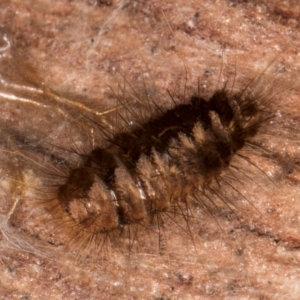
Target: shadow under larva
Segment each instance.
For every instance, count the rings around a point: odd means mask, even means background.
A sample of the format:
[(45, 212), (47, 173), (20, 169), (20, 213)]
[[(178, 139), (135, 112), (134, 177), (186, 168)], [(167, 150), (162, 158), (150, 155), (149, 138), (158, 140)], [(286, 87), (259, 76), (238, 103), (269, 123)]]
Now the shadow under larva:
[[(31, 86), (32, 90), (24, 85), (6, 86), (7, 91), (17, 93), (21, 106), (35, 106), (34, 110), (28, 109), (29, 115), (39, 113), (44, 106), (55, 108), (47, 117), (56, 122), (44, 140), (40, 140), (38, 131), (25, 137), (12, 122), (4, 134), (10, 147), (11, 155), (24, 163), (24, 169), (33, 168), (39, 175), (40, 180), (33, 182), (31, 172), (18, 172), (11, 178), (18, 183), (12, 187), (14, 192), (25, 199), (23, 207), (17, 207), (9, 217), (11, 225), (30, 231), (36, 230), (19, 223), (20, 209), (33, 216), (34, 222), (47, 225), (48, 229), (39, 238), (51, 244), (64, 246), (75, 252), (77, 257), (99, 257), (115, 248), (125, 253), (163, 253), (170, 252), (168, 241), (178, 231), (184, 232), (192, 248), (202, 236), (202, 219), (204, 214), (220, 225), (225, 220), (234, 220), (235, 227), (252, 226), (246, 215), (253, 214), (257, 220), (262, 214), (260, 204), (244, 193), (244, 185), (255, 184), (259, 186), (273, 185), (275, 190), (279, 180), (284, 180), (297, 171), (298, 133), (295, 128), (297, 117), (286, 118), (281, 110), (281, 93), (277, 94), (276, 90), (290, 89), (289, 85), (281, 83), (280, 78), (268, 74), (273, 65), (262, 70), (256, 77), (246, 79), (241, 76), (242, 84), (238, 84), (239, 77), (237, 72), (223, 83), (219, 77), (215, 88), (209, 96), (202, 96), (199, 80), (191, 83), (184, 80), (175, 90), (170, 89), (159, 95), (165, 102), (157, 101), (146, 87), (142, 93), (128, 81), (111, 91), (116, 104), (112, 109), (98, 111), (75, 100), (71, 101), (45, 87)], [(296, 146), (289, 150), (282, 150), (278, 145), (293, 132)], [(53, 132), (65, 140), (63, 145), (57, 145), (51, 136)], [(259, 225), (257, 231), (263, 230), (263, 225)], [(221, 68), (221, 76), (227, 70)], [(33, 101), (26, 105), (25, 99)], [(63, 119), (55, 118), (58, 113)]]

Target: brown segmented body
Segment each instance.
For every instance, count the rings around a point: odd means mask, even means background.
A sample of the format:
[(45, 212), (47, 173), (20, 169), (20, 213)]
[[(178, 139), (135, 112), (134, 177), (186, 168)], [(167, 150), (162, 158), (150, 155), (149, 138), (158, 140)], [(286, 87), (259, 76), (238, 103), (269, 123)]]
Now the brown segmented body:
[(256, 99), (246, 99), (246, 93), (232, 95), (224, 90), (217, 90), (209, 100), (205, 100), (198, 96), (191, 97), (189, 103), (175, 105), (170, 109), (163, 112), (158, 110), (155, 116), (133, 128), (129, 125), (122, 131), (108, 138), (110, 145), (104, 148), (97, 147), (83, 160), (82, 165), (78, 168), (71, 170), (67, 182), (58, 188), (58, 198), (60, 205), (78, 227), (88, 234), (107, 234), (133, 224), (141, 224), (145, 227), (154, 223), (160, 227), (163, 223), (163, 216), (181, 214), (185, 218), (189, 215), (189, 211), (195, 206), (212, 201), (214, 196), (215, 182), (221, 180), (229, 167), (234, 156), (244, 147), (246, 142), (254, 138), (263, 122), (272, 118), (271, 113), (265, 110), (263, 102)]

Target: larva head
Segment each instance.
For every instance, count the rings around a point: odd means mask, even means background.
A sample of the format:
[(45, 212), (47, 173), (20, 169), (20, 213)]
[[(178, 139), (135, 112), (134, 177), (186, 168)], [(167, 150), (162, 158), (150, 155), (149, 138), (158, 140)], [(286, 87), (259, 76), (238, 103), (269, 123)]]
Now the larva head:
[(197, 96), (191, 97), (191, 109), (197, 116), (198, 125), (193, 128), (193, 138), (198, 145), (197, 156), (197, 161), (195, 164), (204, 178), (207, 178), (206, 183), (209, 184), (211, 180), (222, 173), (224, 169), (228, 168), (234, 154), (242, 148), (245, 144), (246, 140), (252, 137), (256, 134), (265, 118), (264, 110), (256, 99), (244, 99), (243, 94), (233, 94), (224, 88), (214, 92), (210, 99), (205, 100)]
[(243, 94), (233, 94), (223, 89), (215, 92), (209, 101), (211, 110), (216, 112), (220, 119), (222, 125), (229, 130), (232, 150), (233, 154), (234, 153), (241, 149), (244, 145), (246, 140), (254, 136), (258, 131), (261, 126), (263, 121), (265, 121), (265, 117), (263, 105), (259, 105), (259, 101), (254, 97), (249, 99), (243, 96)]

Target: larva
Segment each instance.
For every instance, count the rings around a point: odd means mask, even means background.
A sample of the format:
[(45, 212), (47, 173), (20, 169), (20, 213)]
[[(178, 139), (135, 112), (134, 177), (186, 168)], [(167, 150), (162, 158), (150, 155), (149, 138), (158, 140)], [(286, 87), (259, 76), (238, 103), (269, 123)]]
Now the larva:
[[(59, 187), (57, 196), (60, 207), (71, 217), (71, 226), (76, 231), (82, 231), (82, 238), (86, 240), (86, 244), (101, 244), (103, 237), (119, 232), (126, 231), (129, 226), (138, 226), (140, 231), (147, 230), (148, 225), (154, 223), (161, 231), (165, 218), (173, 219), (178, 214), (188, 222), (194, 206), (212, 205), (216, 199), (228, 206), (231, 201), (218, 187), (227, 183), (229, 188), (238, 189), (226, 180), (227, 177), (240, 178), (239, 169), (233, 162), (238, 158), (250, 161), (248, 157), (242, 154), (245, 149), (261, 145), (255, 139), (261, 126), (273, 119), (272, 112), (266, 109), (264, 102), (267, 100), (264, 95), (249, 95), (248, 90), (233, 94), (224, 89), (217, 90), (207, 101), (199, 95), (192, 96), (187, 103), (177, 104), (174, 98), (173, 108), (165, 110), (155, 107), (155, 102), (149, 105), (150, 116), (132, 126), (125, 120), (126, 127), (113, 135), (106, 128), (99, 128), (106, 136), (110, 146), (105, 147), (97, 146), (88, 155), (84, 155), (83, 162), (79, 168), (70, 170), (66, 183)], [(126, 109), (127, 113), (136, 115), (130, 104)], [(135, 242), (135, 236), (131, 242)]]

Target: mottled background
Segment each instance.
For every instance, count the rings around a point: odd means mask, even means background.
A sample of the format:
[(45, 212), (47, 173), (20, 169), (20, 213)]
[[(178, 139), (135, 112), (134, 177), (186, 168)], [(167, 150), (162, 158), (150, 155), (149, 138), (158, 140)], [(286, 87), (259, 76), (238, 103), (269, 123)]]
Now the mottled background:
[[(198, 85), (203, 95), (209, 95), (222, 82), (237, 78), (234, 88), (242, 88), (243, 79), (255, 76), (273, 61), (280, 78), (276, 85), (283, 104), (278, 112), (297, 121), (299, 108), (299, 31), (300, 9), (297, 1), (260, 1), (218, 0), (104, 1), (0, 0), (0, 34), (11, 42), (11, 49), (2, 53), (1, 73), (5, 81), (1, 81), (1, 90), (36, 101), (31, 105), (1, 97), (1, 211), (0, 299), (261, 299), (298, 299), (300, 294), (299, 251), (299, 179), (295, 170), (291, 175), (284, 174), (274, 182), (263, 176), (242, 184), (241, 191), (254, 208), (241, 196), (238, 202), (239, 220), (231, 211), (221, 210), (212, 217), (206, 210), (197, 211), (197, 220), (191, 229), (195, 242), (172, 223), (166, 225), (166, 249), (162, 255), (149, 243), (148, 249), (129, 255), (112, 250), (104, 258), (75, 261), (71, 253), (66, 253), (60, 235), (52, 235), (52, 222), (42, 222), (39, 216), (45, 213), (40, 206), (34, 210), (28, 203), (32, 198), (29, 189), (19, 188), (20, 181), (25, 186), (37, 185), (42, 180), (33, 169), (33, 164), (12, 152), (24, 145), (26, 151), (30, 151), (33, 160), (44, 159), (43, 152), (38, 146), (52, 144), (68, 146), (70, 139), (82, 150), (88, 142), (91, 146), (102, 137), (68, 119), (84, 112), (87, 106), (100, 113), (115, 106), (118, 93), (124, 95), (124, 84), (129, 94), (142, 94), (147, 90), (157, 103), (165, 104), (170, 102), (166, 89), (172, 94), (196, 91)], [(272, 140), (271, 147), (282, 153), (299, 153), (296, 129), (293, 136), (289, 130), (284, 140)], [(261, 160), (261, 167), (269, 176), (278, 175), (276, 162)], [(24, 85), (46, 90), (45, 94), (14, 88), (5, 83)], [(50, 97), (48, 87), (63, 99), (71, 99), (77, 106)], [(16, 199), (20, 201), (15, 209), (10, 209)], [(107, 117), (95, 117), (104, 122)]]

